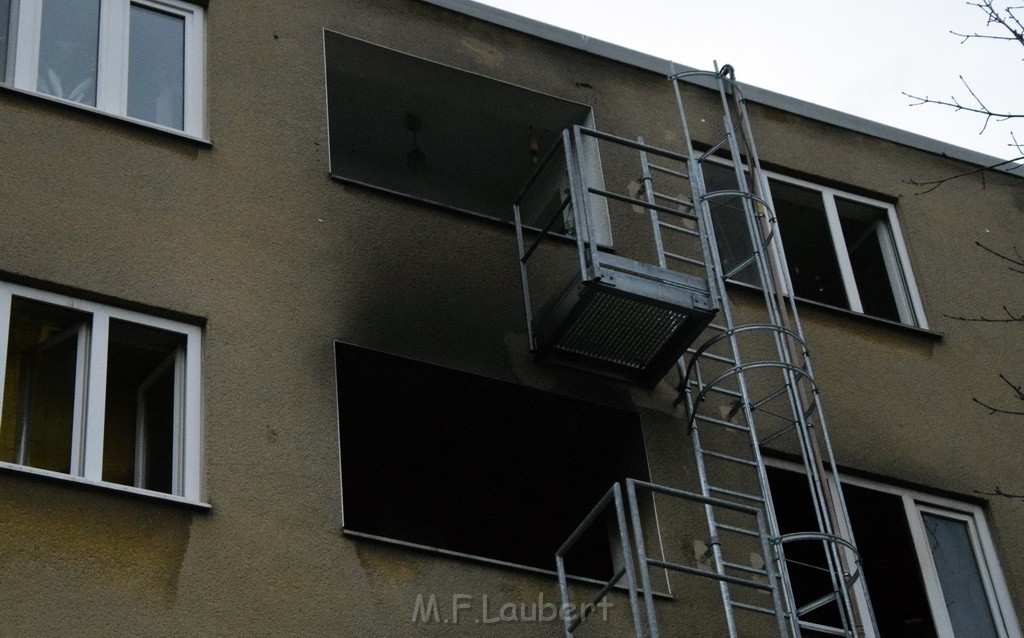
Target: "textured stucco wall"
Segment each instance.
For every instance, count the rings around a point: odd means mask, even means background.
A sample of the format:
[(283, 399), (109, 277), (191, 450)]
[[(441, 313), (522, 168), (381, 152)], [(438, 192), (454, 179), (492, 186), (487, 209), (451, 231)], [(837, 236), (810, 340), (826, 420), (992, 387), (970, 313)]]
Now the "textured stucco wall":
[[(333, 343), (334, 339), (642, 411), (653, 480), (692, 489), (691, 450), (670, 409), (674, 393), (666, 382), (649, 392), (533, 364), (527, 352), (513, 234), (508, 226), (434, 210), (329, 179), (322, 34), (325, 28), (592, 106), (600, 129), (680, 151), (679, 128), (670, 89), (661, 77), (409, 0), (217, 1), (207, 10), (209, 147), (13, 92), (0, 91), (0, 203), (0, 272), (204, 318), (205, 487), (210, 513), (9, 473), (0, 474), (0, 613), (3, 635), (480, 635), (519, 636), (556, 635), (557, 626), (526, 623), (424, 625), (409, 623), (416, 595), (488, 594), (499, 603), (556, 599), (553, 578), (344, 537), (341, 528)], [(1003, 249), (1018, 241), (1024, 195), (1019, 179), (1004, 176), (968, 177), (925, 196), (903, 180), (949, 174), (964, 167), (952, 161), (756, 106), (751, 109), (763, 161), (893, 198), (932, 329), (945, 334), (942, 340), (808, 306), (802, 315), (840, 464), (966, 496), (995, 487), (1024, 492), (1016, 420), (987, 416), (969, 398), (1004, 399), (995, 374), (1018, 367), (1023, 337), (1007, 327), (953, 322), (943, 314), (995, 313), (1019, 294), (1021, 281), (972, 245), (977, 239)], [(1018, 502), (995, 498), (986, 507), (1013, 598), (1024, 598), (1024, 510)], [(687, 635), (717, 635), (719, 618), (680, 598), (664, 605), (663, 623), (686, 622)], [(665, 515), (666, 541), (687, 547), (694, 535)], [(624, 599), (615, 598), (618, 612), (601, 633), (621, 636)]]

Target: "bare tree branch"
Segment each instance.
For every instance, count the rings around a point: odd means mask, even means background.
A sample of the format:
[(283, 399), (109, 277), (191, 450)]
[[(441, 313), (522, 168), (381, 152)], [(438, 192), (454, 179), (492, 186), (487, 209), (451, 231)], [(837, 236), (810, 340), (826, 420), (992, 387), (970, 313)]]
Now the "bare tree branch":
[(948, 176), (935, 180), (921, 181), (913, 179), (904, 180), (907, 183), (919, 187), (929, 187), (923, 190), (914, 194), (919, 195), (928, 193), (938, 188), (947, 182), (974, 174), (981, 173), (1001, 167), (1006, 165), (1024, 161), (1024, 153), (1023, 155), (1014, 158), (989, 165), (975, 168)]
[(1021, 269), (1009, 267), (1010, 270), (1017, 273), (1024, 274), (1024, 256), (1016, 246), (1013, 247), (1014, 257), (1011, 257), (998, 252), (986, 246), (979, 242), (975, 242), (977, 246), (997, 257), (1021, 268)]
[(1008, 32), (1010, 36), (977, 35), (963, 36), (965, 40), (974, 37), (983, 37), (1001, 39), (1014, 40), (1024, 46), (1024, 26), (1014, 12), (1024, 8), (1020, 6), (1007, 6), (1002, 12), (994, 6), (994, 0), (984, 0), (979, 3), (968, 3), (969, 5), (977, 7), (985, 12), (987, 19), (986, 26), (997, 24)]
[(980, 400), (975, 397), (971, 400), (988, 410), (990, 416), (998, 414), (1017, 416), (1024, 416), (1024, 411), (1015, 411), (1003, 409), (988, 404)]
[(1000, 374), (1000, 378), (1012, 389), (1018, 400), (1024, 401), (1024, 391), (1022, 391), (1022, 386), (1013, 384), (1010, 380), (1005, 377), (1004, 375)]
[(972, 317), (944, 314), (945, 318), (968, 322), (995, 323), (1007, 323), (1024, 322), (1024, 314), (1020, 315), (1015, 315), (1004, 305), (1003, 310), (1009, 315), (1005, 318), (995, 318), (982, 315), (976, 317)]
[[(1017, 43), (1024, 47), (1024, 22), (1017, 16), (1017, 12), (1024, 10), (1024, 6), (1008, 6), (1004, 8), (995, 6), (995, 0), (982, 0), (978, 2), (967, 2), (968, 5), (980, 9), (986, 16), (986, 27), (996, 29), (996, 33), (964, 33), (953, 31), (949, 32), (961, 39), (961, 44), (974, 39), (987, 39)], [(902, 93), (913, 101), (909, 106), (920, 106), (926, 104), (936, 105), (982, 116), (983, 120), (979, 134), (984, 133), (992, 121), (1004, 121), (1024, 118), (1024, 112), (990, 108), (975, 91), (963, 76), (959, 76), (973, 103), (964, 103), (954, 95), (947, 100), (932, 98), (928, 95), (920, 96), (905, 92)], [(1024, 146), (1011, 132), (1011, 146), (1019, 155), (1013, 159), (983, 167), (968, 170), (942, 179), (923, 181), (910, 179), (906, 182), (915, 186), (926, 187), (916, 195), (929, 193), (947, 182), (980, 172), (983, 178), (985, 171), (1024, 161)]]
[(996, 486), (992, 492), (988, 492), (979, 490), (974, 490), (974, 493), (982, 495), (1004, 497), (1010, 499), (1024, 499), (1024, 494), (1015, 494), (1002, 491), (1000, 487)]
[(958, 77), (978, 106), (969, 106), (961, 103), (955, 96), (951, 96), (949, 101), (930, 98), (929, 96), (921, 97), (905, 92), (901, 92), (906, 96), (916, 101), (909, 106), (920, 106), (926, 104), (933, 104), (952, 108), (956, 111), (963, 111), (983, 115), (984, 121), (979, 135), (984, 133), (991, 120), (1002, 121), (1013, 119), (1024, 118), (1024, 113), (998, 112), (991, 109), (984, 103), (963, 76)]
[[(1024, 416), (1024, 411), (1010, 410), (993, 406), (975, 397), (971, 400), (989, 410), (989, 415), (994, 415), (998, 414), (1018, 416)], [(1000, 379), (1007, 385), (1018, 400), (1024, 401), (1024, 390), (1020, 384), (1015, 384), (1008, 379), (1005, 375), (1000, 374)]]

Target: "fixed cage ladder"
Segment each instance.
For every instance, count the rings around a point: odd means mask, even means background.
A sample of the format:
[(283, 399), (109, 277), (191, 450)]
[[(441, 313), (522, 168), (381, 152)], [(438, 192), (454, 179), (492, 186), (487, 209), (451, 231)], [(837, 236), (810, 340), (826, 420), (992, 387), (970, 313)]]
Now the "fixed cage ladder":
[[(754, 507), (763, 512), (773, 543), (774, 576), (779, 595), (772, 600), (787, 621), (779, 633), (798, 637), (804, 629), (826, 635), (861, 636), (870, 613), (865, 590), (853, 596), (860, 573), (855, 545), (840, 533), (849, 529), (844, 499), (838, 482), (835, 463), (793, 296), (786, 293), (792, 288), (778, 236), (767, 180), (761, 172), (744, 101), (730, 66), (720, 70), (687, 72), (671, 75), (688, 157), (692, 198), (708, 235), (710, 268), (721, 310), (719, 321), (710, 325), (703, 336), (680, 360), (680, 402), (684, 402), (702, 496)], [(781, 536), (762, 452), (769, 447), (794, 453), (801, 459), (818, 529)], [(684, 106), (684, 81), (702, 84), (717, 91), (721, 118), (718, 141), (699, 154), (695, 152)], [(786, 544), (815, 543), (823, 558), (820, 569), (827, 571), (830, 588), (820, 594), (794, 590), (786, 559)], [(751, 532), (723, 522), (715, 509), (707, 507), (708, 553), (716, 572), (726, 573), (741, 566), (729, 547), (728, 538)], [(752, 311), (746, 305), (737, 312), (731, 307), (726, 281), (743, 273), (746, 281), (760, 288), (764, 304)], [(747, 234), (747, 254), (730, 255), (730, 263), (723, 264), (715, 229), (726, 230), (725, 215), (735, 220), (729, 230)], [(740, 613), (755, 611), (735, 597), (729, 579), (719, 582), (730, 637), (744, 635), (737, 624)], [(732, 183), (708, 190), (703, 170), (718, 151), (727, 152), (732, 162)], [(830, 625), (809, 620), (827, 608)]]

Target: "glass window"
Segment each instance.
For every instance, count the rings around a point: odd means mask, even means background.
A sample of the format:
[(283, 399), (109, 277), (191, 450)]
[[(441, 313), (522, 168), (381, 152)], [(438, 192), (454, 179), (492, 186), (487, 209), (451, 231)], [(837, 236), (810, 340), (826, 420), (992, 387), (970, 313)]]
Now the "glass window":
[(839, 307), (849, 309), (850, 305), (831, 234), (824, 203), (820, 192), (776, 180), (770, 180), (771, 193), (794, 292), (797, 296)]
[(72, 431), (81, 423), (81, 387), (76, 383), (82, 372), (81, 358), (84, 354), (84, 327), (89, 319), (87, 315), (56, 306), (17, 297), (12, 300), (4, 385), (7, 389), (0, 418), (0, 460), (64, 473), (71, 472)]
[(7, 81), (7, 68), (8, 48), (10, 44), (10, 37), (11, 27), (10, 20), (11, 0), (0, 0), (0, 83)]
[(974, 550), (967, 522), (929, 513), (922, 513), (930, 553), (934, 562), (955, 636), (970, 636), (974, 638), (994, 638), (998, 636), (979, 565), (979, 560)]
[(203, 135), (204, 67), (204, 35), (203, 10), (194, 4), (175, 0), (0, 0), (0, 80), (5, 79), (17, 88), (92, 107), (114, 115), (126, 117), (198, 136)]
[(0, 351), (6, 354), (0, 361), (0, 464), (18, 468), (28, 467), (98, 482), (118, 484), (198, 501), (200, 492), (199, 327), (0, 282)]
[[(743, 199), (733, 194), (711, 198), (708, 203), (722, 267), (728, 278), (759, 286), (756, 264), (752, 263), (735, 272), (753, 253), (754, 247), (746, 219)], [(706, 192), (739, 190), (733, 167), (704, 162), (702, 169)]]
[(173, 484), (174, 434), (180, 417), (180, 354), (184, 346), (183, 335), (119, 320), (111, 320), (108, 350), (103, 480), (167, 493), (171, 493)]
[(43, 0), (39, 54), (37, 91), (71, 101), (96, 106), (96, 101), (100, 0)]
[(132, 4), (130, 18), (128, 87), (127, 115), (180, 130), (184, 125), (184, 88), (185, 21), (183, 17)]
[[(793, 292), (797, 297), (897, 322), (927, 328), (892, 206), (885, 203), (796, 179), (771, 174), (768, 182)], [(701, 163), (719, 256), (726, 276), (731, 280), (761, 286), (755, 264), (744, 265), (753, 253), (753, 244), (744, 214), (744, 200), (734, 194), (713, 195), (714, 191), (728, 191), (737, 189), (735, 170), (721, 159)]]
[(902, 283), (891, 245), (891, 239), (887, 227), (886, 210), (874, 206), (837, 197), (835, 201), (843, 235), (863, 313), (897, 321), (901, 321), (901, 314), (894, 288), (894, 282)]
[[(866, 636), (873, 638), (894, 636), (976, 638), (1005, 638), (1020, 636), (1006, 586), (998, 569), (989, 567), (997, 564), (981, 510), (973, 505), (872, 481), (844, 477), (841, 484), (850, 526), (858, 548), (863, 569), (863, 583), (854, 590), (859, 606), (870, 600), (873, 622)], [(814, 529), (816, 522), (806, 478), (802, 473), (769, 466), (768, 475), (781, 534)], [(797, 605), (805, 604), (832, 586), (822, 573), (827, 564), (823, 548), (794, 546), (801, 553), (786, 548), (787, 571)], [(839, 617), (830, 616), (832, 608), (821, 608), (805, 619), (834, 626)]]

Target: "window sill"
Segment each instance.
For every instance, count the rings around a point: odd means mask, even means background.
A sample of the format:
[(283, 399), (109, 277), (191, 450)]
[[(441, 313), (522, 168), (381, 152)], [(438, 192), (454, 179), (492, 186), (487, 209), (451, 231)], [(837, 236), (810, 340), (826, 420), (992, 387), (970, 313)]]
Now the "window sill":
[(207, 138), (190, 134), (180, 130), (164, 126), (143, 120), (115, 114), (87, 105), (62, 99), (52, 96), (19, 88), (0, 82), (0, 90), (14, 94), (24, 96), (30, 99), (37, 100), (82, 112), (92, 114), (100, 117), (159, 132), (208, 147), (212, 146), (212, 141)]
[[(797, 304), (801, 306), (842, 315), (853, 320), (878, 327), (889, 327), (910, 335), (934, 341), (941, 341), (944, 337), (944, 333), (883, 318), (864, 314), (828, 304), (800, 297), (795, 297)], [(761, 294), (761, 288), (742, 282), (729, 280), (728, 284), (730, 288), (740, 289), (752, 293)]]
[[(540, 568), (444, 549), (343, 528), (343, 535), (416, 550), (435, 554), (439, 554), (465, 560), (484, 563), (490, 565), (529, 573), (542, 576), (557, 578), (557, 571)], [(601, 587), (605, 586), (606, 582), (591, 578), (567, 574), (566, 579), (574, 582)], [(672, 601), (675, 597), (670, 593), (654, 591), (654, 597)], [(615, 585), (615, 590), (623, 591), (627, 589), (625, 585)], [(638, 582), (638, 592), (642, 595), (643, 591)]]
[(107, 491), (117, 492), (143, 498), (173, 503), (204, 511), (209, 511), (213, 508), (209, 503), (187, 499), (183, 497), (150, 490), (101, 481), (95, 481), (81, 477), (0, 461), (0, 471), (36, 476), (55, 481), (67, 482)]

